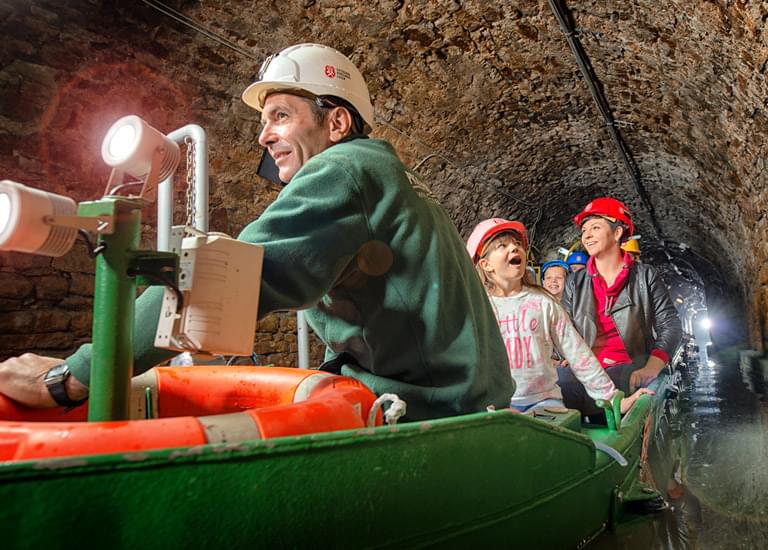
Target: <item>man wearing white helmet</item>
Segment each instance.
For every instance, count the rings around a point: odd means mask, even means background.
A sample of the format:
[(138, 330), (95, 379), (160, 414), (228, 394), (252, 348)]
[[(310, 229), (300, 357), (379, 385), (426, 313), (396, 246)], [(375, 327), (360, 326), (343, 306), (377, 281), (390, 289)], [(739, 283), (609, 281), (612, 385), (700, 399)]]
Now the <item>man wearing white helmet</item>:
[[(407, 420), (441, 417), (485, 410), (487, 406), (507, 407), (514, 390), (504, 347), (490, 305), (458, 233), (448, 217), (415, 176), (407, 171), (388, 142), (366, 138), (374, 126), (373, 110), (364, 78), (350, 60), (332, 48), (315, 44), (301, 44), (286, 49), (264, 62), (257, 81), (244, 91), (243, 101), (263, 114), (259, 142), (274, 159), (281, 180), (289, 184), (257, 220), (248, 225), (238, 238), (263, 245), (265, 250), (259, 310), (259, 318), (277, 310), (306, 309), (311, 326), (327, 346), (325, 369), (354, 377), (378, 393), (395, 392), (408, 403)], [(161, 287), (151, 287), (137, 302), (135, 372), (152, 367), (168, 353), (152, 348)], [(91, 349), (86, 345), (67, 360), (73, 374), (67, 387), (70, 400), (84, 396), (80, 382), (87, 383)], [(29, 404), (54, 404), (42, 389), (43, 402), (15, 392), (6, 370), (0, 367), (0, 391)]]

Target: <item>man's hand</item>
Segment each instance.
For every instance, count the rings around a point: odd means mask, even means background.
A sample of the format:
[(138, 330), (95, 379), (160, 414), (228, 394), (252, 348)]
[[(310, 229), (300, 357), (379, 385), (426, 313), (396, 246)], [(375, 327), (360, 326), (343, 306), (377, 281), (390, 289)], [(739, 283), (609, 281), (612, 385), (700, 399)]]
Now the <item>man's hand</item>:
[[(28, 353), (21, 356), (12, 358), (0, 363), (0, 392), (20, 403), (34, 408), (45, 408), (57, 406), (44, 383), (44, 377), (48, 370), (64, 361), (61, 359)], [(65, 381), (65, 388), (69, 397), (75, 401), (88, 395), (88, 388), (71, 376)]]
[(662, 371), (665, 366), (665, 362), (659, 358), (654, 356), (650, 356), (644, 367), (633, 372), (631, 375), (629, 383), (629, 387), (631, 392), (640, 387), (644, 387), (648, 385), (657, 378), (658, 374)]
[(654, 391), (647, 388), (641, 388), (635, 392), (631, 395), (622, 399), (620, 405), (621, 413), (624, 414), (630, 410), (634, 405), (638, 398), (642, 395), (646, 394), (650, 395), (654, 395), (656, 393)]

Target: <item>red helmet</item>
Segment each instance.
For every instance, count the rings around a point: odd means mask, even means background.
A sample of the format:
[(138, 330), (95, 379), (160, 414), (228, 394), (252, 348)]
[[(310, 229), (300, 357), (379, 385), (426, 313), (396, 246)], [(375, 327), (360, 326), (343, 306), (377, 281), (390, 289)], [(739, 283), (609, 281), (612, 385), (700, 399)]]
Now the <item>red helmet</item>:
[(634, 233), (634, 223), (633, 225), (631, 214), (625, 205), (619, 200), (609, 197), (600, 197), (590, 202), (574, 219), (576, 225), (580, 227), (586, 218), (592, 216), (599, 216), (614, 221), (620, 221), (628, 227), (628, 237)]
[(467, 250), (474, 262), (476, 262), (484, 244), (492, 237), (504, 231), (512, 231), (518, 233), (521, 238), (523, 247), (527, 252), (528, 246), (528, 239), (526, 227), (520, 222), (497, 218), (492, 218), (480, 222), (473, 230), (467, 242)]

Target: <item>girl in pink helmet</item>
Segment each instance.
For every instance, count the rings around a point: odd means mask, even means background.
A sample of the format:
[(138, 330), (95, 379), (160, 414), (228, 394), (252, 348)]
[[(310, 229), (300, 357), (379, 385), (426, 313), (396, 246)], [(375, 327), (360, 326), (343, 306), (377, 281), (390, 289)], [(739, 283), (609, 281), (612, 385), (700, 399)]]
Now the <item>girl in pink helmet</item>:
[[(527, 231), (522, 223), (493, 217), (477, 225), (468, 240), (467, 248), (490, 299), (507, 350), (510, 372), (518, 387), (509, 405), (518, 411), (547, 407), (563, 407), (562, 395), (557, 383), (557, 370), (550, 361), (553, 351), (559, 352), (572, 366), (572, 370), (592, 398), (610, 400), (618, 391), (583, 340), (574, 329), (565, 311), (552, 296), (526, 279), (526, 260), (528, 245)], [(626, 413), (641, 393), (653, 393), (645, 389), (621, 400), (621, 410)]]

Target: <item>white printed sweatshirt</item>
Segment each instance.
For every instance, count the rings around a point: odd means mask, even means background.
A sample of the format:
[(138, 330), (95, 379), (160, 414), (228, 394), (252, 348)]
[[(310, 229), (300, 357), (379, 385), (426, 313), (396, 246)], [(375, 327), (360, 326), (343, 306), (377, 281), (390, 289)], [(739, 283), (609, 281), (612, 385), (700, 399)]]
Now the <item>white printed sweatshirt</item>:
[(616, 388), (584, 341), (574, 328), (567, 314), (560, 304), (546, 294), (529, 287), (525, 287), (520, 293), (511, 297), (490, 296), (507, 352), (510, 371), (517, 387), (511, 401), (513, 406), (528, 406), (547, 399), (562, 399), (562, 394), (557, 382), (557, 371), (551, 359), (554, 349), (568, 361), (574, 374), (585, 387), (589, 396), (594, 399), (611, 399), (615, 393)]

